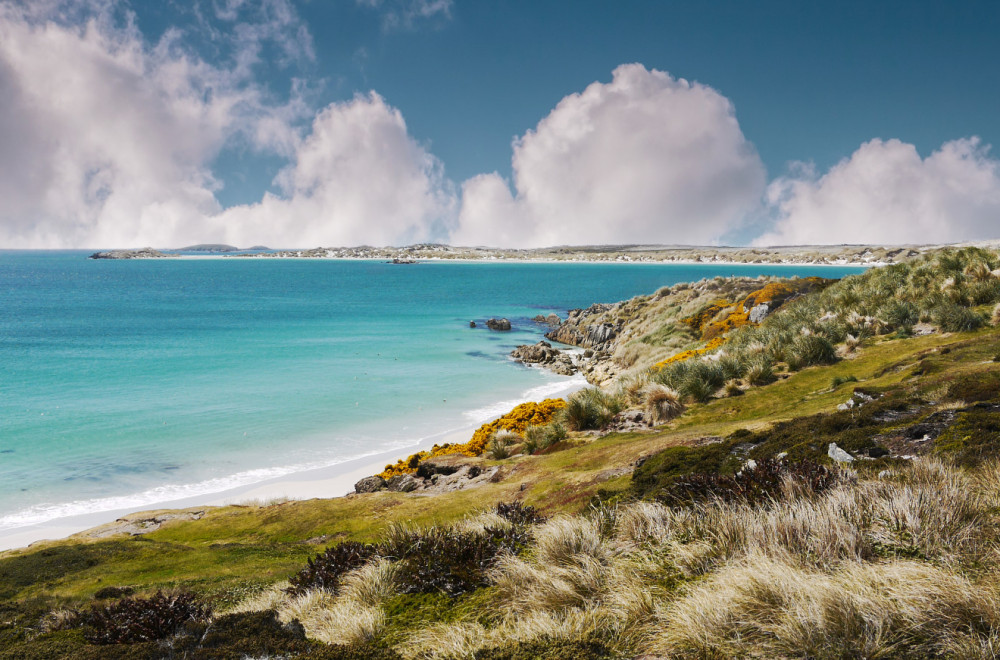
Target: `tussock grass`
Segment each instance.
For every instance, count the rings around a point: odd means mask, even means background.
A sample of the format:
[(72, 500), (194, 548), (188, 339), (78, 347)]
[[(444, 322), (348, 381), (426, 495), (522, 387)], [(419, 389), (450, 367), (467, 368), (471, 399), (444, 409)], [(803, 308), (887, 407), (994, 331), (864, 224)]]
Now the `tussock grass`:
[(642, 390), (643, 404), (647, 414), (654, 423), (663, 423), (671, 420), (681, 415), (684, 411), (685, 407), (678, 392), (664, 385), (653, 383), (648, 385)]
[(948, 571), (922, 562), (896, 561), (878, 564), (846, 563), (830, 573), (798, 566), (792, 559), (753, 556), (726, 568), (660, 613), (661, 628), (655, 635), (650, 649), (669, 656), (736, 657), (750, 656), (834, 658), (959, 657), (974, 649), (996, 648), (1000, 626), (1000, 606), (994, 586), (977, 584)]

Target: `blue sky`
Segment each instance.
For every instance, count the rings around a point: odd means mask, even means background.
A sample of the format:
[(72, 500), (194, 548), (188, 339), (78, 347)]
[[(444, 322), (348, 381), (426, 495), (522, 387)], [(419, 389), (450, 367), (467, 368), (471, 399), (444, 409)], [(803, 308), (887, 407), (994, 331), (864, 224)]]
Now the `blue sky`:
[[(0, 1), (10, 49), (0, 55), (21, 106), (7, 108), (0, 138), (17, 143), (9, 152), (34, 154), (47, 148), (22, 137), (114, 121), (117, 108), (126, 108), (135, 131), (130, 149), (111, 145), (116, 135), (54, 151), (49, 162), (39, 155), (38, 176), (0, 217), (0, 233), (11, 246), (64, 246), (67, 226), (74, 244), (225, 239), (292, 244), (432, 240), (517, 244), (606, 240), (705, 243), (967, 240), (1000, 237), (1000, 171), (991, 145), (1000, 142), (999, 4), (995, 2), (488, 2), (453, 0), (205, 0), (198, 2), (44, 1), (33, 6)], [(82, 72), (123, 97), (113, 110), (38, 82), (50, 75), (29, 57), (61, 29), (66, 71), (102, 47), (112, 53), (124, 44), (141, 52), (134, 61), (117, 60)], [(198, 109), (174, 106), (149, 154), (179, 141), (171, 133), (197, 136), (168, 169), (135, 155), (153, 128), (139, 126), (163, 108), (142, 104), (175, 93), (179, 84), (200, 94)], [(36, 117), (24, 107), (95, 106), (96, 115)], [(691, 155), (698, 145), (678, 142), (687, 121), (716, 157), (706, 163)], [(82, 189), (79, 195), (53, 208), (51, 191), (61, 175)], [(371, 143), (348, 138), (377, 119), (381, 133)], [(702, 110), (670, 100), (708, 90)], [(377, 181), (365, 197), (356, 191), (402, 162), (398, 178)], [(602, 192), (588, 207), (573, 206), (582, 189)], [(68, 153), (80, 160), (79, 173), (58, 172)], [(8, 170), (8, 183), (28, 175), (0, 166), (0, 193)], [(392, 145), (346, 166), (348, 155)], [(386, 202), (387, 191), (406, 189), (412, 196)], [(654, 154), (630, 143), (632, 135), (658, 149)], [(643, 171), (621, 176), (631, 163), (643, 163)], [(623, 64), (642, 65), (620, 75), (612, 74)], [(579, 127), (593, 124), (593, 136), (579, 136)], [(635, 116), (628, 110), (640, 101), (648, 108)], [(702, 196), (671, 203), (693, 189)], [(668, 137), (656, 127), (669, 124), (676, 128)], [(718, 124), (699, 124), (703, 115), (716, 117)], [(564, 174), (558, 161), (578, 163)]]

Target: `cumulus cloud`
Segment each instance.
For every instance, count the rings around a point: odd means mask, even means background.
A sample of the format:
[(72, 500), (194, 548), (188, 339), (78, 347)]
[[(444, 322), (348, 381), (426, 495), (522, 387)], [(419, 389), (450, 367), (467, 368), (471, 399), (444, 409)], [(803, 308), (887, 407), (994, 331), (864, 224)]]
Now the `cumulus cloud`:
[[(283, 245), (408, 241), (445, 237), (454, 199), (437, 161), (408, 136), (401, 114), (374, 94), (327, 107), (301, 129), (302, 116), (315, 116), (294, 87), (289, 101), (278, 103), (255, 81), (252, 70), (263, 48), (274, 48), (289, 58), (311, 58), (310, 41), (301, 37), (302, 26), (285, 0), (231, 1), (216, 5), (218, 19), (227, 23), (232, 35), (207, 35), (218, 56), (214, 65), (199, 57), (187, 42), (189, 35), (170, 28), (157, 43), (147, 44), (130, 13), (114, 0), (73, 1), (46, 0), (22, 5), (0, 3), (0, 223), (0, 246), (37, 248), (171, 246), (195, 242), (272, 243)], [(291, 164), (280, 176), (281, 198), (267, 193), (259, 204), (223, 210), (214, 195), (221, 185), (212, 171), (212, 162), (232, 143), (288, 158)]]
[(581, 93), (567, 96), (535, 128), (513, 142), (513, 192), (498, 174), (481, 175), (465, 182), (459, 225), (453, 243), (516, 246), (595, 243), (712, 243), (737, 226), (758, 204), (765, 185), (765, 171), (755, 150), (741, 132), (731, 103), (714, 89), (635, 64), (618, 66), (610, 83), (593, 83)]
[(1000, 237), (1000, 161), (990, 156), (989, 148), (974, 137), (947, 142), (926, 158), (921, 158), (914, 146), (897, 140), (871, 140), (819, 178), (809, 167), (800, 167), (798, 173), (778, 179), (768, 187), (768, 200), (778, 216), (773, 230), (754, 241), (759, 245), (851, 243), (881, 243), (885, 244), (951, 242)]
[(379, 95), (371, 93), (344, 103), (331, 104), (316, 117), (309, 135), (296, 147), (295, 162), (279, 176), (283, 197), (267, 194), (259, 204), (232, 207), (219, 217), (227, 230), (227, 241), (239, 244), (262, 242), (272, 245), (285, 245), (293, 235), (298, 245), (405, 244), (440, 239), (447, 235), (456, 200), (439, 161), (409, 136), (401, 113), (385, 103)]

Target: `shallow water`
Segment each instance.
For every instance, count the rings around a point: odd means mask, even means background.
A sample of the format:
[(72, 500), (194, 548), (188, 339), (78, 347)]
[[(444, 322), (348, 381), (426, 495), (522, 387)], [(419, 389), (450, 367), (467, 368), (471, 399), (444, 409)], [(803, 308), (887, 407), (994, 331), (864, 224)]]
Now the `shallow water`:
[[(500, 414), (519, 401), (538, 398), (565, 385), (565, 379), (511, 362), (506, 355), (517, 344), (538, 341), (543, 330), (530, 317), (649, 293), (664, 285), (719, 275), (791, 274), (836, 277), (862, 269), (830, 267), (432, 262), (403, 266), (380, 262), (290, 259), (195, 259), (95, 261), (75, 252), (0, 252), (0, 531), (86, 512), (111, 510), (209, 493), (396, 448), (402, 452), (425, 438)], [(507, 316), (515, 327), (511, 333), (494, 333), (481, 326), (489, 316)]]

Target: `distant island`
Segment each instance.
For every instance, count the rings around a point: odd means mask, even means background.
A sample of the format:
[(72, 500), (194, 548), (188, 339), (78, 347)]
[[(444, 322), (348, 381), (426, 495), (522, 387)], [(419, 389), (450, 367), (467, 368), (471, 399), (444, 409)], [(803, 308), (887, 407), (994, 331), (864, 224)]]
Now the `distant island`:
[[(401, 247), (386, 246), (324, 247), (305, 249), (270, 250), (262, 245), (243, 250), (224, 244), (199, 244), (175, 250), (160, 251), (148, 248), (99, 252), (90, 256), (95, 259), (138, 259), (177, 256), (176, 252), (195, 252), (218, 253), (230, 258), (290, 258), (388, 260), (398, 264), (419, 260), (533, 261), (656, 263), (806, 264), (825, 265), (872, 265), (898, 263), (949, 246), (939, 245), (833, 245), (754, 247), (726, 246), (620, 245), (560, 246), (526, 249), (452, 246), (432, 243), (423, 243)], [(977, 246), (996, 249), (1000, 242), (976, 244)]]

